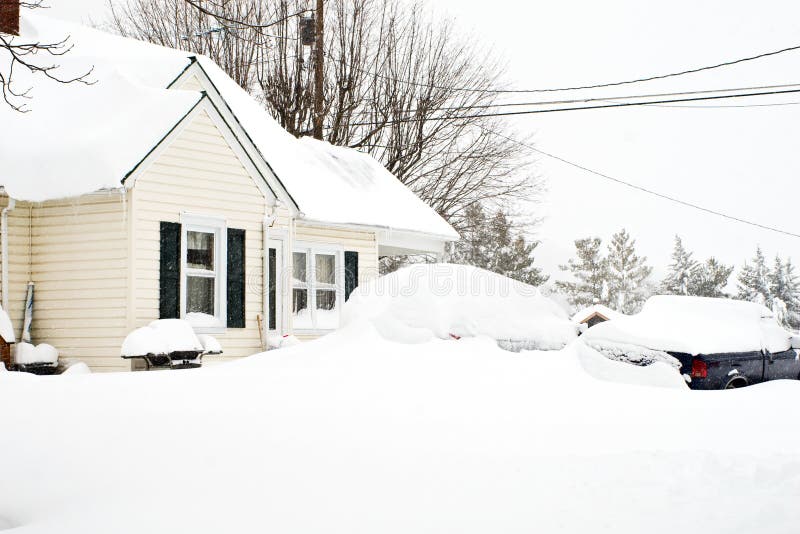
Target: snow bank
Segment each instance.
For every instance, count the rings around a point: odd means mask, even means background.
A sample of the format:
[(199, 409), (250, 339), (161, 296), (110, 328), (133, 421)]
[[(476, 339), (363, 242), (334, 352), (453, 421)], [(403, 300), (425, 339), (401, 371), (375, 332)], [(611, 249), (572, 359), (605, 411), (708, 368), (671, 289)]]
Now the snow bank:
[(14, 359), (16, 363), (25, 365), (34, 364), (53, 364), (57, 363), (59, 354), (57, 349), (51, 345), (44, 343), (35, 346), (29, 343), (22, 342), (15, 345), (15, 354)]
[(655, 350), (685, 353), (694, 355), (733, 352), (757, 351), (765, 348), (773, 352), (780, 352), (790, 349), (791, 334), (782, 329), (775, 321), (771, 311), (762, 305), (736, 300), (678, 296), (655, 296), (648, 300), (639, 314), (601, 323), (590, 329), (582, 336), (587, 344), (628, 344)]
[(121, 348), (121, 357), (131, 357), (151, 355), (166, 355), (173, 352), (204, 351), (203, 344), (195, 333), (191, 324), (186, 321), (178, 319), (165, 319), (154, 321), (147, 326), (135, 330), (126, 337)]
[(796, 490), (800, 485), (800, 432), (787, 422), (787, 410), (765, 408), (800, 404), (800, 383), (781, 381), (725, 392), (632, 386), (591, 377), (612, 368), (611, 380), (624, 373), (652, 379), (659, 366), (638, 367), (611, 361), (575, 342), (564, 350), (522, 355), (502, 351), (486, 337), (450, 342), (438, 340), (414, 346), (389, 342), (370, 327), (343, 330), (298, 346), (188, 373), (107, 373), (51, 379), (11, 372), (0, 375), (0, 456), (14, 460), (2, 464), (0, 515), (13, 520), (19, 534), (139, 534), (143, 532), (240, 533), (246, 532), (313, 533), (530, 533), (695, 534), (717, 532), (792, 533), (800, 521)]
[(560, 307), (556, 303), (541, 295), (538, 289), (491, 272), (469, 266), (449, 264), (427, 264), (410, 266), (361, 286), (352, 294), (343, 311), (342, 325), (346, 327), (370, 321), (385, 339), (406, 343), (423, 343), (435, 338), (444, 339), (485, 336), (498, 340), (525, 341), (528, 349), (560, 349), (576, 337), (577, 330)]
[[(630, 350), (620, 351), (621, 347), (614, 347), (607, 345), (598, 350), (598, 346), (591, 346), (582, 339), (576, 343), (575, 349), (579, 361), (586, 372), (597, 379), (617, 383), (646, 386), (680, 389), (684, 390), (688, 388), (685, 380), (679, 372), (680, 362), (666, 354), (655, 351), (650, 351), (645, 355), (639, 350)], [(643, 359), (631, 358), (631, 354), (641, 355)]]
[(78, 361), (71, 364), (63, 371), (62, 375), (82, 375), (91, 374), (91, 370), (86, 363), (81, 361)]

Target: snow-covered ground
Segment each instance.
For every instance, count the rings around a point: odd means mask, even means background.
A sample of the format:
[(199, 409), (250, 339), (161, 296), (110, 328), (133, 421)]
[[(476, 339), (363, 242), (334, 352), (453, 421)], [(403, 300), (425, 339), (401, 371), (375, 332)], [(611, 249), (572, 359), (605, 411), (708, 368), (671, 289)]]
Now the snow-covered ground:
[(389, 341), (367, 320), (319, 340), (198, 371), (38, 377), (17, 373), (0, 373), (0, 525), (16, 525), (15, 533), (268, 532), (294, 533), (525, 532), (763, 532), (796, 532), (800, 514), (800, 437), (791, 408), (800, 405), (800, 383), (776, 382), (734, 391), (695, 392), (676, 382), (665, 388), (600, 381), (595, 374), (647, 383), (661, 371), (608, 361), (578, 342), (561, 351), (512, 353), (500, 350), (491, 338), (436, 339), (415, 345)]

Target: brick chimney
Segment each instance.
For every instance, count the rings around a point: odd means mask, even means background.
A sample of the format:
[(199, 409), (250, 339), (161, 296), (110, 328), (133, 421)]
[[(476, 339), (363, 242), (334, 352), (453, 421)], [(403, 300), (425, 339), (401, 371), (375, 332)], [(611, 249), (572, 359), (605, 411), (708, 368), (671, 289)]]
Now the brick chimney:
[(20, 2), (20, 0), (0, 0), (0, 33), (4, 33), (14, 35), (19, 35)]

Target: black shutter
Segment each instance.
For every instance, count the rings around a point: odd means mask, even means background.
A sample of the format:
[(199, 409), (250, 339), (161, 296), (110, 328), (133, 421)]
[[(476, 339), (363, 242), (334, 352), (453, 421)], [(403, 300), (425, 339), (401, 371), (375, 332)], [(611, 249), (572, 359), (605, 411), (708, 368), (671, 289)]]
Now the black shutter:
[(180, 318), (180, 288), (181, 266), (181, 227), (180, 223), (160, 222), (160, 268), (159, 291), (159, 316), (161, 319)]
[(245, 328), (245, 230), (228, 228), (227, 233), (227, 328)]
[(345, 269), (345, 300), (348, 300), (351, 294), (358, 285), (358, 252), (352, 251), (345, 251), (344, 255)]

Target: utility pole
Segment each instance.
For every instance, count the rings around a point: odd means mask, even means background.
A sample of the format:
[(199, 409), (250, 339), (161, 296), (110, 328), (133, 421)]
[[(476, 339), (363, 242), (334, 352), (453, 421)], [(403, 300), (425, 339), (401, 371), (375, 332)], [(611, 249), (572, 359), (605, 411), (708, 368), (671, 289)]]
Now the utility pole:
[(314, 105), (313, 128), (313, 136), (317, 139), (323, 140), (324, 78), (324, 48), (324, 13), (323, 8), (324, 0), (316, 0), (315, 25), (314, 66), (315, 69), (314, 86)]

